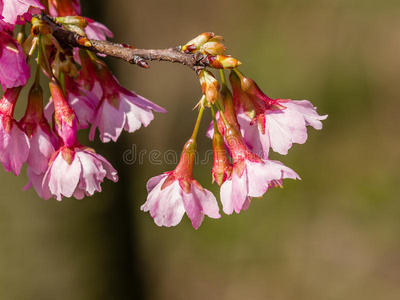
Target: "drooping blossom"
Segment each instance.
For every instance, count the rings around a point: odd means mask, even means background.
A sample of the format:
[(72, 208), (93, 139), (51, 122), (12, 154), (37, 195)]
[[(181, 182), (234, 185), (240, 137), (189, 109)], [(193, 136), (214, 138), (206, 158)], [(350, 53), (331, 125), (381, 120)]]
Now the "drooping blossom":
[(81, 145), (76, 141), (71, 147), (62, 146), (54, 153), (50, 161), (48, 169), (44, 176), (42, 183), (42, 197), (47, 200), (51, 197), (56, 198), (59, 202), (64, 197), (69, 197), (73, 196), (77, 199), (81, 199), (86, 196), (91, 196), (96, 192), (101, 192), (101, 188), (100, 184), (107, 178), (115, 182), (118, 180), (117, 172), (105, 158), (98, 154), (92, 149)]
[(122, 87), (106, 66), (98, 64), (99, 68), (97, 72), (98, 78), (101, 83), (103, 93), (97, 108), (90, 132), (89, 138), (93, 140), (97, 128), (99, 129), (101, 142), (117, 141), (123, 129), (131, 133), (139, 129), (142, 125), (147, 127), (154, 118), (152, 111), (166, 113), (166, 110), (148, 100), (141, 96)]
[(12, 171), (15, 175), (19, 175), (22, 166), (27, 160), (29, 153), (29, 141), (27, 136), (21, 129), (19, 125), (13, 117), (15, 105), (21, 90), (21, 86), (16, 88), (8, 89), (0, 100), (0, 160), (5, 170), (8, 172)]
[(0, 31), (0, 82), (4, 90), (8, 88), (16, 87), (25, 85), (30, 75), (29, 68), (26, 62), (26, 59), (22, 49), (18, 42), (14, 39), (7, 33), (4, 31)]
[(270, 147), (276, 152), (283, 154), (287, 154), (293, 143), (303, 144), (307, 139), (307, 131), (306, 126), (311, 126), (317, 129), (321, 129), (322, 125), (321, 120), (327, 119), (327, 115), (321, 116), (316, 112), (316, 108), (307, 100), (298, 101), (287, 99), (271, 99), (262, 92), (254, 81), (243, 76), (238, 70), (231, 71), (230, 80), (233, 92), (233, 100), (239, 124), (245, 141), (252, 151), (267, 159)]
[(0, 14), (4, 17), (3, 21), (11, 25), (22, 24), (25, 22), (25, 19), (29, 21), (31, 20), (32, 14), (40, 14), (41, 10), (45, 8), (43, 6), (39, 0), (0, 0)]
[(197, 229), (201, 224), (205, 215), (214, 218), (220, 218), (218, 205), (215, 196), (209, 191), (203, 188), (197, 181), (193, 179), (193, 168), (194, 152), (196, 148), (194, 140), (190, 139), (186, 144), (182, 153), (180, 161), (175, 170), (151, 178), (147, 183), (147, 187), (148, 195), (147, 200), (141, 207), (142, 211), (149, 212), (155, 223), (159, 226), (164, 226), (168, 227), (177, 225), (181, 220), (185, 212), (191, 221), (194, 228)]
[(262, 158), (249, 150), (240, 134), (230, 126), (225, 129), (225, 137), (232, 156), (233, 163), (231, 177), (226, 180), (221, 186), (220, 194), (224, 212), (230, 215), (234, 210), (237, 214), (242, 210), (247, 209), (250, 203), (251, 197), (261, 197), (270, 188), (277, 186), (282, 186), (282, 179), (288, 178), (295, 179), (300, 179), (296, 172), (282, 164), (281, 162)]
[(29, 182), (23, 189), (26, 190), (33, 186), (41, 198), (42, 196), (42, 180), (47, 170), (50, 159), (55, 150), (57, 142), (48, 122), (43, 113), (43, 91), (39, 84), (34, 84), (31, 89), (28, 96), (28, 105), (24, 117), (18, 122), (28, 137), (30, 144), (29, 155), (26, 162), (28, 166), (27, 171)]

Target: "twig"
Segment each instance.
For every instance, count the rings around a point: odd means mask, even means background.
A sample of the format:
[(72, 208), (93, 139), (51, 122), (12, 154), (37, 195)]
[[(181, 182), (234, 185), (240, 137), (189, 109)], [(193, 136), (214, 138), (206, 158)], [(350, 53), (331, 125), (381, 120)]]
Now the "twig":
[(140, 49), (124, 44), (120, 44), (107, 41), (94, 40), (88, 39), (74, 32), (65, 29), (55, 22), (53, 18), (42, 12), (41, 19), (47, 22), (53, 31), (53, 35), (63, 47), (77, 47), (89, 50), (96, 53), (100, 53), (109, 56), (122, 59), (132, 64), (136, 64), (141, 67), (148, 68), (149, 67), (146, 61), (150, 61), (154, 60), (180, 63), (189, 67), (195, 71), (198, 72), (208, 66), (209, 64), (206, 56), (199, 53), (184, 53), (180, 51), (180, 46), (164, 49), (152, 50), (154, 49)]

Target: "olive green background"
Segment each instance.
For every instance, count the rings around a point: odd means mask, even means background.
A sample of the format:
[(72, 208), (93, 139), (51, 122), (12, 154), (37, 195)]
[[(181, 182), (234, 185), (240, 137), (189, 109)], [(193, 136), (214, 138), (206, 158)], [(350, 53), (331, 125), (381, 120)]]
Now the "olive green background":
[[(241, 61), (243, 73), (256, 81), (266, 94), (273, 98), (309, 99), (317, 107), (320, 114), (330, 114), (321, 132), (310, 128), (308, 142), (303, 145), (294, 145), (287, 156), (275, 154), (271, 156), (297, 171), (302, 181), (284, 180), (284, 189), (270, 189), (262, 199), (254, 199), (247, 211), (213, 220), (206, 217), (201, 227), (195, 231), (186, 216), (176, 228), (158, 228), (148, 214), (139, 211), (146, 198), (145, 184), (149, 178), (174, 168), (173, 164), (151, 164), (150, 150), (158, 150), (163, 156), (167, 150), (179, 152), (191, 133), (197, 113), (192, 110), (201, 95), (197, 76), (183, 65), (151, 61), (149, 71), (111, 58), (105, 59), (122, 84), (169, 110), (167, 115), (157, 114), (150, 125), (133, 134), (124, 133), (117, 143), (87, 142), (87, 132), (81, 133), (81, 140), (109, 159), (119, 172), (120, 180), (117, 184), (105, 181), (102, 193), (82, 200), (65, 199), (61, 202), (39, 199), (34, 191), (21, 191), (27, 180), (24, 170), (19, 178), (0, 170), (0, 299), (316, 299), (320, 300), (359, 299), (400, 299), (400, 128), (399, 124), (400, 38), (400, 2), (371, 0), (223, 1), (126, 1), (120, 0), (93, 2), (82, 0), (84, 14), (105, 23), (116, 35), (112, 40), (143, 48), (163, 48), (183, 44), (205, 30), (224, 36), (229, 53)], [(218, 188), (211, 184), (211, 162), (195, 168), (195, 179), (218, 196)], [(199, 138), (200, 156), (212, 147), (209, 139)], [(143, 162), (131, 160), (132, 148), (143, 155)], [(201, 129), (203, 135), (211, 118), (208, 111)], [(21, 111), (25, 100), (20, 100)]]

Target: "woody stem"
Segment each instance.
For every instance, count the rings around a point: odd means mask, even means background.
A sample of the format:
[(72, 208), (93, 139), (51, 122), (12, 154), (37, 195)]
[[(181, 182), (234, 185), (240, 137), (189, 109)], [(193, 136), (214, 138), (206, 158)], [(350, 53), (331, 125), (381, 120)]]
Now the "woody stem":
[(66, 30), (56, 23), (55, 19), (42, 12), (42, 15), (37, 17), (48, 23), (52, 30), (52, 34), (58, 41), (62, 47), (68, 47), (66, 48), (77, 47), (113, 57), (122, 59), (128, 62), (148, 69), (149, 67), (146, 61), (150, 61), (154, 60), (180, 63), (189, 67), (195, 71), (198, 72), (208, 66), (210, 66), (206, 56), (198, 52), (194, 53), (183, 53), (180, 46), (163, 49), (153, 50), (155, 49), (138, 49), (128, 45), (110, 42), (108, 41), (92, 40), (70, 31)]

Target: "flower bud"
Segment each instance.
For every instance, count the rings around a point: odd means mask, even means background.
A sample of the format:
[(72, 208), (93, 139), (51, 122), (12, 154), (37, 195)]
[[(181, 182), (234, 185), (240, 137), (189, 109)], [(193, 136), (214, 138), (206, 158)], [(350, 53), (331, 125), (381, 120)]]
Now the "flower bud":
[(224, 55), (219, 55), (215, 56), (208, 56), (208, 58), (210, 66), (219, 69), (232, 69), (237, 67), (241, 65), (241, 62), (234, 58), (230, 56)]
[(225, 181), (231, 177), (232, 169), (232, 165), (227, 156), (222, 135), (220, 134), (218, 130), (215, 129), (213, 139), (213, 150), (214, 162), (212, 170), (213, 181), (216, 181), (220, 187)]
[(223, 38), (220, 36), (215, 36), (207, 41), (205, 44), (200, 47), (200, 52), (204, 54), (211, 55), (222, 55), (226, 51), (226, 47), (225, 46), (222, 42), (223, 42)]
[(210, 103), (214, 103), (218, 100), (219, 96), (219, 92), (218, 92), (220, 87), (218, 82), (212, 74), (206, 70), (203, 69), (200, 73), (199, 76), (200, 81), (202, 90), (202, 92), (206, 97), (207, 101)]
[(224, 108), (224, 114), (230, 126), (234, 128), (238, 131), (240, 131), (240, 126), (237, 119), (236, 114), (235, 108), (233, 103), (232, 94), (226, 84), (222, 84), (220, 95), (223, 102)]
[(55, 111), (55, 115), (54, 117), (56, 125), (57, 132), (62, 139), (66, 147), (71, 147), (74, 143), (76, 139), (77, 125), (77, 119), (75, 114), (72, 108), (68, 104), (65, 98), (63, 91), (59, 82), (57, 81), (50, 81), (49, 85), (54, 105)]
[(200, 35), (186, 43), (181, 49), (184, 51), (194, 52), (195, 50), (199, 50), (201, 46), (202, 46), (209, 40), (213, 37), (214, 37), (214, 33), (210, 32), (206, 32), (201, 34)]

